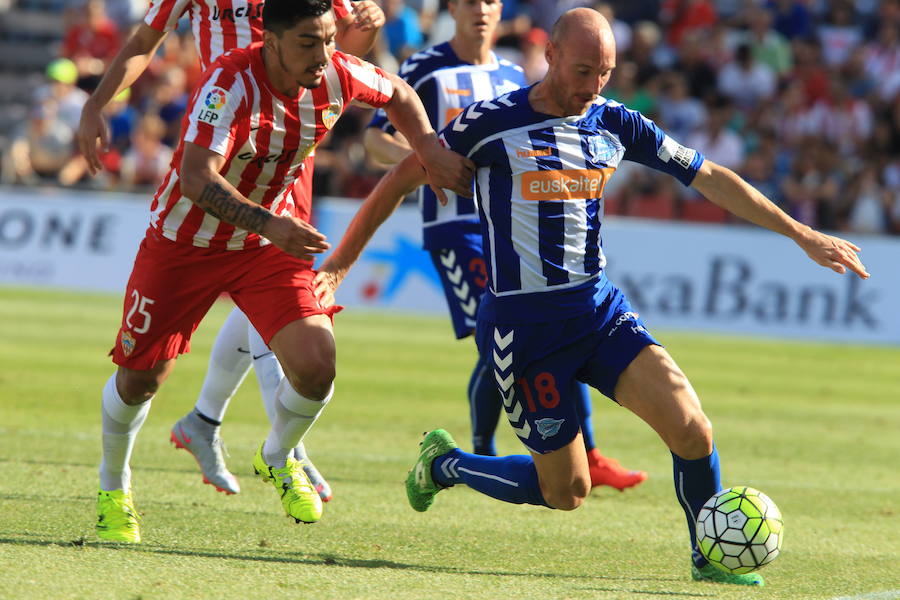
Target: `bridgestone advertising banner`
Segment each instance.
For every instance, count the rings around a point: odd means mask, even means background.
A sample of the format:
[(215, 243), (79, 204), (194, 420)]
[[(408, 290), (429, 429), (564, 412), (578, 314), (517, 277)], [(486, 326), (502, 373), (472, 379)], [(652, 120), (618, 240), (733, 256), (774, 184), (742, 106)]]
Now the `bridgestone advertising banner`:
[[(651, 329), (744, 333), (772, 337), (894, 344), (900, 344), (900, 239), (852, 234), (847, 236), (863, 248), (862, 257), (873, 278), (865, 282), (852, 275), (840, 275), (814, 264), (795, 244), (783, 237), (753, 227), (700, 225), (608, 218), (601, 230), (609, 278), (624, 291)], [(62, 194), (52, 195), (0, 188), (0, 285), (31, 285), (122, 293), (134, 256), (149, 221), (149, 196)], [(403, 206), (380, 229), (338, 292), (338, 301), (349, 308), (371, 308), (446, 314), (446, 302), (428, 254), (420, 248), (421, 237), (418, 210), (413, 206)], [(336, 246), (360, 203), (327, 198), (315, 205), (316, 225)]]

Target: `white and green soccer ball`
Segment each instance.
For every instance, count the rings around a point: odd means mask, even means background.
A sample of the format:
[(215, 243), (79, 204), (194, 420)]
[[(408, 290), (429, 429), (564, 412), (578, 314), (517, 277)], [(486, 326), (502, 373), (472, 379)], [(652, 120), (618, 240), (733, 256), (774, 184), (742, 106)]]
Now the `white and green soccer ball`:
[(702, 554), (714, 566), (729, 573), (740, 574), (750, 573), (773, 561), (780, 553), (783, 537), (783, 519), (778, 508), (770, 498), (760, 491), (749, 487), (741, 486), (722, 490), (708, 500), (699, 513), (696, 528), (697, 543)]

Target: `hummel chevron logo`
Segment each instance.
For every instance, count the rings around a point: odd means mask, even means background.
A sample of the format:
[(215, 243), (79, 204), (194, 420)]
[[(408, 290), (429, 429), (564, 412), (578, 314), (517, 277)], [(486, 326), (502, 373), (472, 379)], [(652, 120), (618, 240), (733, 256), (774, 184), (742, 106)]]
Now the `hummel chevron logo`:
[(501, 371), (506, 371), (511, 364), (513, 359), (513, 354), (511, 353), (507, 354), (505, 357), (501, 358), (495, 349), (493, 352), (493, 357), (495, 365)]
[(516, 402), (513, 408), (508, 414), (508, 418), (511, 423), (516, 422), (520, 419), (522, 412), (522, 406), (520, 402)]
[(456, 296), (461, 300), (466, 299), (469, 295), (469, 287), (467, 282), (463, 281), (461, 286), (453, 288)]
[(531, 431), (531, 425), (526, 420), (521, 427), (512, 427), (513, 431), (521, 438), (527, 439), (530, 435)]
[(451, 271), (448, 268), (447, 272), (447, 276), (451, 283), (457, 286), (461, 280), (463, 273), (461, 267), (457, 264), (455, 269)]
[(475, 120), (484, 114), (479, 112), (476, 109), (476, 104), (473, 104), (466, 110), (465, 117), (468, 120)]
[(440, 258), (442, 264), (448, 269), (452, 268), (456, 262), (455, 252), (453, 250), (449, 250), (446, 254), (442, 254)]
[(500, 108), (500, 107), (488, 100), (482, 102), (482, 107), (486, 109), (493, 110)]
[(469, 316), (474, 316), (477, 309), (477, 302), (474, 297), (470, 297), (467, 303), (461, 303), (461, 307), (465, 314)]
[(508, 94), (495, 99), (496, 101), (508, 107), (511, 107), (515, 105), (515, 103), (509, 99)]
[(495, 370), (495, 377), (498, 384), (504, 392), (510, 388), (513, 382), (513, 373), (508, 374), (506, 378), (502, 378), (499, 372)]
[(445, 477), (449, 479), (458, 479), (459, 477), (458, 471), (456, 469), (457, 465), (460, 460), (459, 458), (455, 458), (457, 459), (445, 460), (441, 466), (441, 470)]
[(462, 132), (466, 130), (469, 125), (464, 123), (458, 118), (453, 120), (452, 130), (456, 132)]
[(510, 330), (506, 336), (501, 336), (499, 329), (495, 328), (494, 337), (495, 343), (500, 350), (504, 350), (513, 340), (514, 330)]
[(510, 388), (508, 391), (508, 395), (501, 391), (500, 394), (503, 400), (503, 403), (506, 408), (510, 408), (515, 395), (515, 388)]

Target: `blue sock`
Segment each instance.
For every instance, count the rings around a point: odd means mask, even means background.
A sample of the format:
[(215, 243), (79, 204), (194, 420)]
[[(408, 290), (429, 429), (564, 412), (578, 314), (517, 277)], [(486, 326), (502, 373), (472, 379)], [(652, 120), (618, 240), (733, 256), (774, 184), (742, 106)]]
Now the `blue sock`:
[(468, 388), (468, 396), (470, 408), (470, 418), (472, 429), (472, 437), (473, 449), (476, 454), (495, 456), (496, 452), (494, 437), (502, 406), (500, 396), (491, 370), (485, 361), (479, 356), (471, 375)]
[(592, 412), (592, 406), (589, 388), (586, 384), (579, 382), (574, 383), (575, 388), (573, 391), (580, 422), (581, 431), (586, 451), (593, 450), (596, 446), (591, 418)]
[(509, 503), (548, 506), (542, 495), (535, 466), (532, 457), (523, 455), (514, 455), (501, 457), (485, 456), (467, 453), (457, 448), (435, 459), (432, 465), (432, 476), (439, 485), (446, 487), (462, 483), (475, 490), (492, 497)]
[(691, 460), (686, 460), (672, 453), (675, 489), (678, 500), (684, 510), (688, 525), (694, 564), (698, 567), (704, 566), (708, 562), (700, 553), (696, 546), (696, 519), (702, 507), (708, 499), (721, 490), (719, 458), (715, 444), (711, 454), (707, 457)]

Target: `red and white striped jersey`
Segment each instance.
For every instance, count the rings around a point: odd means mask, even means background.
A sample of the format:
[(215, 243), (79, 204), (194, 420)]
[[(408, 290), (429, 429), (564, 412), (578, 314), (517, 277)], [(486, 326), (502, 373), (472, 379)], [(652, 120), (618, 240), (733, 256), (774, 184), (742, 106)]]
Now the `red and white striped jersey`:
[[(223, 53), (236, 48), (242, 48), (262, 40), (262, 16), (264, 0), (152, 0), (144, 19), (145, 24), (158, 31), (170, 31), (176, 27), (178, 21), (185, 13), (189, 13), (193, 34), (203, 70)], [(332, 0), (336, 20), (341, 20), (353, 11), (352, 2), (348, 0)]]
[(202, 247), (236, 250), (256, 247), (270, 243), (266, 239), (223, 222), (202, 210), (180, 192), (179, 173), (185, 143), (190, 142), (209, 149), (227, 159), (219, 173), (244, 196), (278, 215), (291, 215), (309, 221), (311, 206), (309, 195), (295, 197), (291, 192), (294, 181), (304, 167), (304, 161), (352, 101), (375, 108), (385, 105), (393, 96), (393, 85), (384, 71), (351, 55), (335, 52), (326, 70), (321, 85), (313, 89), (301, 88), (297, 97), (288, 97), (273, 88), (268, 79), (262, 57), (262, 43), (225, 53), (206, 70), (199, 90), (193, 95), (182, 123), (183, 134), (169, 171), (157, 192), (152, 205), (151, 226), (170, 240)]

